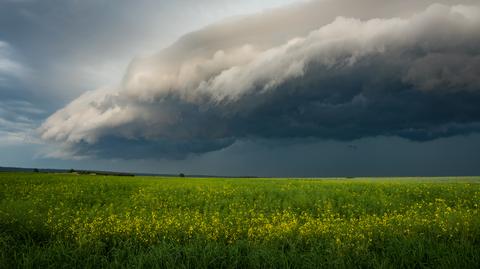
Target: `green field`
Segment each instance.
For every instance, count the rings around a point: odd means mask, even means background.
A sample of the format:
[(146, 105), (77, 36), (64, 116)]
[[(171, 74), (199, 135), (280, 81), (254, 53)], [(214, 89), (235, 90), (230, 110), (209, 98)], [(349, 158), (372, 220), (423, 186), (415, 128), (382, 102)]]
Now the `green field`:
[(0, 173), (0, 268), (67, 268), (132, 267), (153, 268), (333, 268), (369, 267), (380, 268), (480, 268), (480, 177), (439, 178), (329, 179), (230, 179), (96, 176), (65, 174), (22, 173)]

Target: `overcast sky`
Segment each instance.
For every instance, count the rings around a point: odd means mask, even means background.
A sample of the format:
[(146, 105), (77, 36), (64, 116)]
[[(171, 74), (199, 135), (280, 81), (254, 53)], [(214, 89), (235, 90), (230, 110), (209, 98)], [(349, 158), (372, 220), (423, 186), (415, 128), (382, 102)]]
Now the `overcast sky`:
[(479, 175), (480, 169), (480, 1), (472, 0), (322, 0), (312, 1), (292, 0), (244, 1), (216, 0), (138, 1), (116, 0), (0, 0), (0, 166), (11, 166), (113, 170), (141, 172), (232, 175), (287, 176)]

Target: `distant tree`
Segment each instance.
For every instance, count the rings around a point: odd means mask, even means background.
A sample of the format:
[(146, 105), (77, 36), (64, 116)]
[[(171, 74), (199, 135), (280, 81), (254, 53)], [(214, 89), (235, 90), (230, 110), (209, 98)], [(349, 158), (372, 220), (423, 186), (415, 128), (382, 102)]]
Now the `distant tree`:
[(38, 173), (40, 172), (39, 169), (35, 168), (34, 167), (33, 172)]
[(183, 177), (182, 178), (186, 176), (182, 173), (181, 174), (180, 172), (179, 177)]
[(69, 172), (70, 173), (75, 173), (75, 170), (74, 169), (70, 169)]

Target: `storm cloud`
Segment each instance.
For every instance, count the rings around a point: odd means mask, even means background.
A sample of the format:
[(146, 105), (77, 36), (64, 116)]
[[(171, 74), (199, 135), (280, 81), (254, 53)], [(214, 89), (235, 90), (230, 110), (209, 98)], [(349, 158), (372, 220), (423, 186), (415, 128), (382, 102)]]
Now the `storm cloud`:
[(352, 4), (347, 1), (315, 1), (250, 16), (226, 20), (180, 38), (176, 43), (154, 55), (133, 60), (120, 86), (99, 89), (85, 93), (49, 117), (39, 129), (42, 138), (62, 145), (62, 154), (116, 158), (181, 158), (191, 153), (203, 153), (227, 147), (240, 139), (317, 138), (339, 140), (349, 140), (377, 136), (397, 136), (419, 141), (480, 131), (480, 6), (466, 1), (455, 1), (463, 4), (446, 4), (454, 1), (390, 1), (364, 0)]

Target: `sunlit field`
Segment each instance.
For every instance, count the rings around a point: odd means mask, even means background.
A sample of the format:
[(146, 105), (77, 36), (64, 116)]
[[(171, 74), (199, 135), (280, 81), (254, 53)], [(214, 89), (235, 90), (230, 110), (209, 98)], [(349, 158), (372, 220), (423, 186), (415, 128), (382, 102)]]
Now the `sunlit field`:
[(341, 268), (349, 267), (402, 268), (477, 268), (480, 264), (480, 178), (469, 177), (447, 178), (260, 179), (126, 177), (31, 173), (0, 173), (0, 268), (32, 267), (95, 268), (101, 267), (186, 268)]

